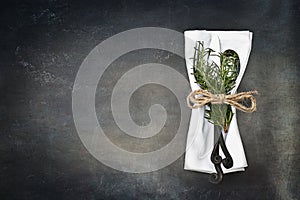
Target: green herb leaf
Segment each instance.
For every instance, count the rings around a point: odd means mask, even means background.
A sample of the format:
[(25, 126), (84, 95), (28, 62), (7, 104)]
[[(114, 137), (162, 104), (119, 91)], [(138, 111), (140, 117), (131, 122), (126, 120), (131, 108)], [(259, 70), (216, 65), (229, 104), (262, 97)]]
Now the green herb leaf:
[[(214, 94), (229, 94), (234, 87), (240, 68), (239, 56), (235, 51), (231, 50), (227, 50), (221, 53), (217, 53), (212, 49), (208, 48), (204, 48), (204, 42), (197, 41), (194, 49), (195, 49), (193, 58), (193, 75), (195, 76), (196, 82), (201, 88), (210, 92)], [(226, 133), (228, 129), (232, 119), (233, 113), (230, 105), (218, 104), (210, 104), (206, 105), (204, 117), (210, 122), (216, 125), (221, 127)], [(216, 56), (220, 58), (220, 66), (219, 66), (209, 58)]]

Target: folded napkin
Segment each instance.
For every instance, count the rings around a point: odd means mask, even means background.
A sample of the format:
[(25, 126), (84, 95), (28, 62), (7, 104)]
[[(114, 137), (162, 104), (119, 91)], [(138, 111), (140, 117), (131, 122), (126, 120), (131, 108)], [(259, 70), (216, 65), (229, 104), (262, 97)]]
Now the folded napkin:
[[(238, 53), (240, 61), (240, 72), (236, 81), (236, 85), (232, 91), (232, 94), (236, 92), (245, 71), (251, 49), (252, 37), (252, 32), (246, 31), (215, 31), (193, 30), (184, 32), (185, 40), (185, 55), (186, 65), (190, 83), (191, 89), (196, 90), (201, 88), (195, 82), (195, 77), (190, 73), (193, 73), (193, 65), (192, 60), (196, 41), (204, 42), (204, 46), (212, 49), (218, 52), (222, 52), (228, 49), (232, 49)], [(214, 165), (211, 161), (210, 158), (214, 145), (214, 125), (208, 122), (204, 117), (204, 107), (192, 110), (187, 140), (184, 169), (187, 170), (197, 171), (207, 173), (215, 173), (216, 171)], [(233, 159), (233, 167), (229, 169), (222, 167), (223, 173), (228, 173), (238, 171), (244, 171), (247, 166), (247, 161), (238, 128), (236, 116), (236, 109), (232, 106), (232, 110), (234, 114), (227, 134), (226, 135), (225, 141), (227, 148)], [(224, 154), (220, 148), (220, 154), (224, 159)], [(219, 63), (218, 59), (213, 61)]]

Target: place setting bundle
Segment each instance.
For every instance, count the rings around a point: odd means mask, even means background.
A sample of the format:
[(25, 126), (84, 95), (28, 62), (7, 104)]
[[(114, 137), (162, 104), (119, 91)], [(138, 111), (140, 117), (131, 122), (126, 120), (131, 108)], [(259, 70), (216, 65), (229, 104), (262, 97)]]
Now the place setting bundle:
[(189, 30), (184, 32), (185, 42), (185, 56), (187, 71), (192, 92), (187, 97), (187, 106), (192, 109), (187, 139), (184, 169), (187, 170), (196, 171), (210, 174), (209, 181), (218, 184), (223, 180), (224, 174), (239, 171), (244, 171), (248, 165), (238, 127), (236, 114), (237, 110), (250, 113), (256, 110), (256, 101), (253, 95), (258, 91), (236, 92), (241, 81), (245, 71), (251, 50), (252, 38), (252, 32), (246, 31), (217, 31), (195, 30)]

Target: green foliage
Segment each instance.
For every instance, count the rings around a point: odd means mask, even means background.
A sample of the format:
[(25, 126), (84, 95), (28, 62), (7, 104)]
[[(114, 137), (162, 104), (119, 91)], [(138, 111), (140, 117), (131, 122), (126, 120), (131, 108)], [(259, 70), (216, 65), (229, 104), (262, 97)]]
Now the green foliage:
[[(217, 53), (212, 49), (208, 48), (205, 48), (203, 42), (196, 42), (193, 60), (193, 75), (195, 76), (196, 82), (201, 88), (210, 92), (214, 94), (230, 94), (230, 91), (234, 88), (236, 79), (239, 73), (239, 69), (240, 67), (238, 54), (232, 50), (227, 50), (223, 52)], [(233, 115), (232, 110), (230, 105), (220, 104), (208, 104), (205, 109), (205, 117), (210, 122), (223, 128), (226, 133), (227, 131)], [(219, 66), (214, 62), (209, 59), (214, 56), (219, 57), (221, 65)]]

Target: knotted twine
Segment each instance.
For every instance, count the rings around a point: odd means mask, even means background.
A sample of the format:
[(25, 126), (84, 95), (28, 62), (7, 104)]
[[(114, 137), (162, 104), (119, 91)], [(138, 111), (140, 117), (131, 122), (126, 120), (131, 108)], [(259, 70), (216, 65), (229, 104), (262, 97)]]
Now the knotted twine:
[[(209, 103), (214, 104), (227, 104), (233, 106), (237, 109), (241, 110), (241, 111), (250, 113), (256, 110), (256, 100), (253, 96), (252, 94), (258, 94), (258, 92), (256, 91), (241, 92), (241, 93), (225, 95), (226, 94), (213, 94), (206, 90), (199, 89), (199, 90), (192, 91), (187, 97), (187, 104), (189, 108), (194, 109), (199, 108)], [(251, 104), (250, 108), (240, 103), (240, 101), (244, 101), (246, 100), (250, 100)]]

